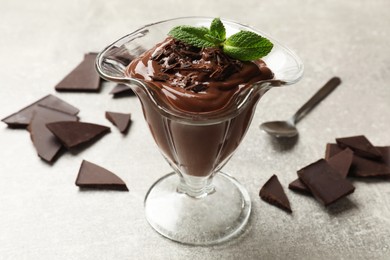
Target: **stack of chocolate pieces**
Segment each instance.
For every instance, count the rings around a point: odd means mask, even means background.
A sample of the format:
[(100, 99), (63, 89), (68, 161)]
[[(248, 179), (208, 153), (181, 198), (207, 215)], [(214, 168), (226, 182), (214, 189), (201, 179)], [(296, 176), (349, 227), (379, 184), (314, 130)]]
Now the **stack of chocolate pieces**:
[(45, 161), (51, 163), (54, 161), (63, 147), (70, 149), (82, 144), (90, 142), (110, 131), (109, 127), (88, 123), (80, 122), (78, 117), (79, 109), (53, 95), (48, 95), (7, 117), (1, 120), (11, 128), (27, 128), (30, 133), (31, 139), (37, 151), (39, 157)]
[(336, 139), (337, 144), (327, 144), (326, 148), (325, 159), (321, 159), (305, 167), (298, 171), (298, 179), (289, 184), (289, 188), (293, 190), (306, 193), (311, 194), (324, 205), (327, 206), (352, 193), (355, 189), (347, 177), (390, 177), (390, 160), (389, 156), (390, 146), (380, 147), (373, 146), (369, 140), (364, 136), (355, 136)]
[[(91, 123), (80, 122), (78, 117), (79, 109), (52, 95), (48, 95), (3, 119), (2, 121), (7, 124), (9, 128), (27, 128), (30, 133), (31, 139), (37, 151), (39, 157), (45, 161), (51, 163), (58, 157), (59, 153), (64, 147), (69, 150), (87, 143), (91, 143), (106, 133), (110, 132), (110, 128), (105, 126)], [(86, 53), (84, 57), (83, 61), (79, 64), (55, 86), (55, 91), (80, 92), (99, 92), (101, 85), (101, 79), (95, 68), (95, 61), (98, 53)], [(100, 189), (123, 190), (128, 191), (125, 183), (117, 176), (104, 168), (89, 162), (83, 161), (76, 181), (76, 185), (82, 188), (95, 188)], [(116, 126), (121, 133), (126, 133), (131, 123), (131, 115), (129, 114), (114, 112), (106, 112), (106, 118)], [(135, 95), (128, 86), (119, 83), (111, 92), (115, 97), (133, 95)], [(130, 63), (130, 56), (129, 59), (123, 60), (126, 64)]]

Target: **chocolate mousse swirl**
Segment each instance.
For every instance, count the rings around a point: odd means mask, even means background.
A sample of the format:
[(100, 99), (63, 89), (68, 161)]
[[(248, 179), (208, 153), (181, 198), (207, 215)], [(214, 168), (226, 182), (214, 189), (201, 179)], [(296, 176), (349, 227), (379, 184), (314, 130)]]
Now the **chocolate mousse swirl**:
[(227, 106), (232, 99), (244, 88), (249, 87), (252, 83), (273, 78), (273, 74), (262, 60), (257, 60), (253, 62), (245, 62), (230, 58), (219, 48), (198, 48), (187, 44), (169, 37), (131, 62), (127, 72), (130, 77), (140, 79), (155, 86), (160, 89), (160, 96), (167, 99), (170, 104), (179, 109), (188, 112), (209, 112), (222, 109)]

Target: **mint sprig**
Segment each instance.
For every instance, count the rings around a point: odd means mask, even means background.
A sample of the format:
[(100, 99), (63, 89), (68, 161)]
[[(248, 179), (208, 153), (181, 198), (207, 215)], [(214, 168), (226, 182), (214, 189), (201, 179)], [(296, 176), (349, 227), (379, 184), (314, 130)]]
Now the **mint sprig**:
[(169, 35), (176, 39), (199, 48), (210, 47), (221, 47), (224, 53), (233, 58), (244, 61), (256, 60), (267, 55), (273, 49), (273, 44), (268, 39), (250, 31), (240, 31), (232, 35), (226, 39), (226, 30), (222, 22), (219, 18), (215, 18), (212, 22), (209, 29), (205, 27), (181, 26), (174, 27), (168, 34)]

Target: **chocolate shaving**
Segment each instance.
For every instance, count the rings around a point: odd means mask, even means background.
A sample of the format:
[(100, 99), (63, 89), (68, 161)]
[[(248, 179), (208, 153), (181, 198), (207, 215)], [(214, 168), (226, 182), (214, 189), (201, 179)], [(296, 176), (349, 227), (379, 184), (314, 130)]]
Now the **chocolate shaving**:
[[(199, 84), (199, 82), (207, 81), (210, 79), (217, 81), (225, 81), (230, 75), (241, 70), (243, 64), (242, 62), (231, 58), (225, 54), (223, 52), (220, 48), (205, 48), (203, 49), (191, 46), (183, 42), (172, 39), (169, 44), (165, 45), (159, 49), (152, 55), (151, 59), (161, 65), (160, 72), (156, 75), (151, 76), (152, 79), (156, 81), (168, 81), (172, 75), (175, 75), (177, 79), (172, 85), (190, 90), (196, 93), (203, 91), (207, 88), (204, 84)], [(180, 73), (180, 77), (176, 76)]]

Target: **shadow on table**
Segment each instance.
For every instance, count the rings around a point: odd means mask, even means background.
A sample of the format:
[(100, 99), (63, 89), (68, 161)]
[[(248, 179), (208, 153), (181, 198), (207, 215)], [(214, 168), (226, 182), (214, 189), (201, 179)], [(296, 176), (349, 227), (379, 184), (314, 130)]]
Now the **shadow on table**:
[(267, 134), (267, 137), (266, 137), (269, 143), (271, 143), (272, 147), (277, 151), (281, 152), (291, 150), (296, 144), (299, 138), (299, 135), (292, 137), (278, 138), (271, 136)]
[(357, 209), (359, 207), (355, 203), (348, 198), (344, 198), (330, 205), (326, 208), (326, 210), (330, 215), (335, 216), (340, 216), (349, 212), (349, 211)]

